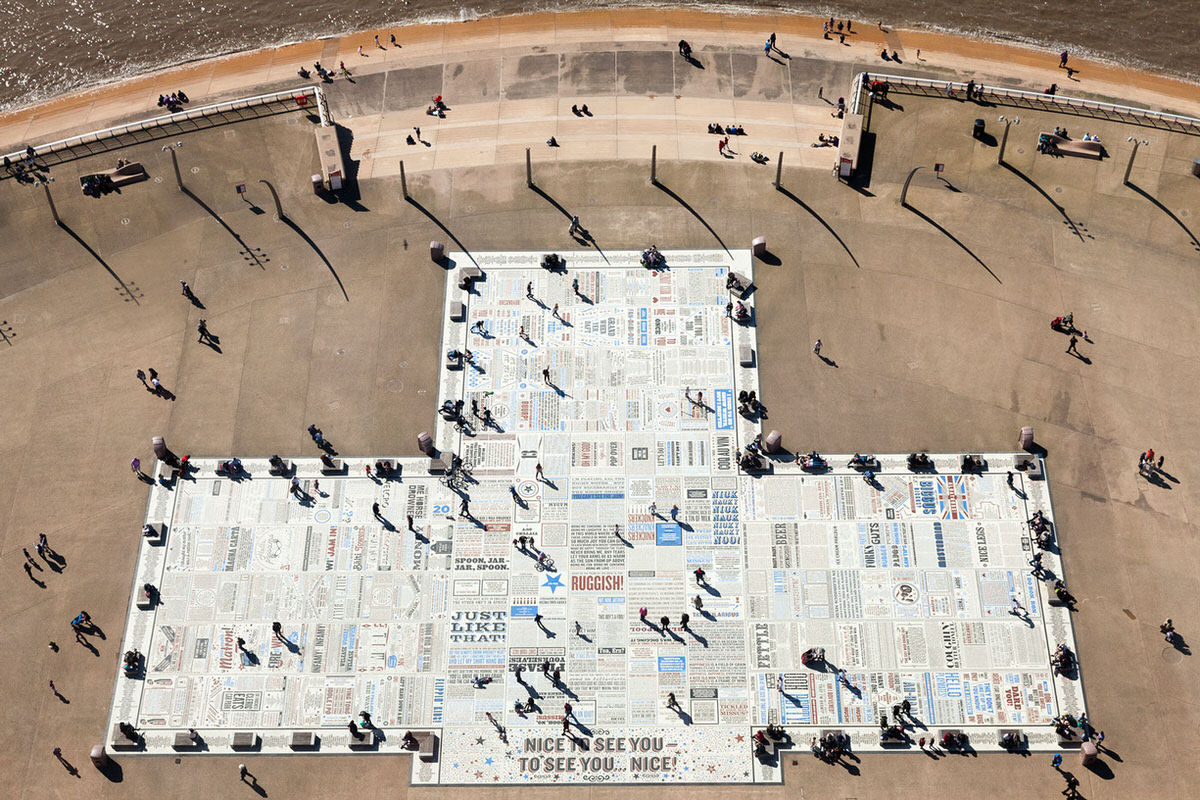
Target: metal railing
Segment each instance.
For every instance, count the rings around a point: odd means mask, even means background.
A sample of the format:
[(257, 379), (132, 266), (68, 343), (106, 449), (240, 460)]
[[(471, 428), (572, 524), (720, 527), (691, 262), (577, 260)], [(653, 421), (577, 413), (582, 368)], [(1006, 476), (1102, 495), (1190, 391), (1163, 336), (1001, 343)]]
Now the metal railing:
[[(1196, 135), (1200, 135), (1200, 119), (1180, 115), (1056, 94), (1050, 94), (978, 84), (974, 86), (988, 102), (998, 105), (1030, 108), (1060, 113), (1066, 113), (1134, 124)], [(966, 83), (953, 81), (937, 80), (868, 72), (859, 74), (854, 90), (852, 107), (858, 114), (864, 82), (877, 80), (887, 82), (889, 91), (928, 96), (946, 96), (946, 89), (949, 85), (957, 95), (965, 93)]]
[[(319, 86), (309, 86), (197, 107), (82, 134), (34, 146), (34, 158), (43, 165), (57, 164), (139, 143), (247, 119), (254, 119), (297, 110), (315, 110), (323, 127), (332, 123), (323, 92)], [(25, 158), (26, 150), (19, 150), (2, 156), (15, 164)], [(12, 171), (0, 172), (0, 179), (12, 177)]]

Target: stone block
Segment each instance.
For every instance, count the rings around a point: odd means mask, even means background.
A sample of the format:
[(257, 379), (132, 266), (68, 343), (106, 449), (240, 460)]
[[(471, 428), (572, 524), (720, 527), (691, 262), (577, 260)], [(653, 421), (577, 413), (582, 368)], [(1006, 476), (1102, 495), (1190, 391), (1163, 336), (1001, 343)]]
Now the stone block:
[(761, 257), (766, 254), (767, 250), (766, 236), (760, 236), (753, 239), (752, 244), (752, 254), (756, 257)]
[(430, 256), (432, 261), (439, 264), (443, 262), (445, 258), (445, 244), (437, 241), (431, 241), (430, 246)]
[(321, 471), (323, 475), (338, 475), (345, 472), (346, 467), (342, 459), (335, 458), (331, 458), (327, 464), (323, 459), (321, 465)]
[(110, 746), (116, 750), (133, 750), (140, 747), (140, 739), (131, 739), (121, 732), (119, 724), (115, 723), (111, 726), (110, 735)]
[(739, 361), (740, 366), (747, 368), (753, 367), (755, 362), (754, 349), (748, 345), (742, 345), (738, 347)]
[(259, 744), (259, 738), (256, 733), (247, 731), (234, 732), (231, 746), (233, 750), (254, 750), (258, 748)]
[(1005, 736), (1012, 733), (1016, 739), (1018, 748), (1022, 747), (1025, 742), (1025, 737), (1023, 733), (1020, 729), (999, 729), (997, 737), (997, 742), (999, 746), (1003, 747), (1003, 741)]
[(450, 320), (456, 322), (464, 322), (466, 318), (466, 305), (461, 301), (456, 300), (450, 302)]
[(436, 761), (437, 757), (437, 748), (438, 740), (437, 735), (431, 732), (415, 733), (414, 735), (418, 742), (418, 753), (420, 760), (428, 762)]
[(269, 474), (276, 477), (281, 477), (290, 474), (292, 466), (290, 461), (282, 460), (278, 466), (270, 466), (268, 470)]
[(139, 610), (151, 610), (154, 606), (154, 599), (152, 594), (148, 592), (145, 585), (138, 587), (137, 591), (136, 606)]
[(782, 448), (782, 434), (777, 430), (772, 430), (762, 439), (763, 450), (767, 453), (771, 454), (779, 452)]
[(430, 455), (428, 470), (429, 474), (434, 475), (444, 474), (452, 462), (453, 454), (448, 452), (443, 452), (436, 455)]
[(315, 749), (318, 743), (318, 739), (315, 733), (311, 731), (295, 731), (292, 735), (290, 745), (291, 749)]
[(173, 749), (178, 750), (185, 750), (198, 749), (200, 745), (199, 741), (193, 740), (187, 731), (175, 733), (173, 741)]
[(364, 750), (373, 749), (376, 745), (376, 733), (375, 729), (360, 729), (361, 739), (348, 734), (348, 745), (351, 750)]
[(1034, 430), (1032, 426), (1025, 426), (1020, 429), (1018, 446), (1023, 450), (1027, 452), (1031, 452), (1034, 442)]
[(461, 275), (464, 280), (475, 281), (482, 279), (483, 275), (482, 270), (474, 265), (462, 267)]
[(1098, 759), (1099, 755), (1097, 745), (1092, 741), (1085, 741), (1081, 743), (1080, 749), (1081, 765), (1086, 766), (1094, 764)]
[(417, 440), (418, 448), (423, 454), (432, 455), (435, 450), (431, 435), (427, 432), (423, 432), (418, 435)]

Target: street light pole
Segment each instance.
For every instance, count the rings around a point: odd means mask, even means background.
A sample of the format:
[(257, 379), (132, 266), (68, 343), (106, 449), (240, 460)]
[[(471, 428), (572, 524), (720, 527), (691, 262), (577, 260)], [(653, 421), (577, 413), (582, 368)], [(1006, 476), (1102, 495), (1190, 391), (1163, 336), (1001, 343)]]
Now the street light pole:
[(922, 165), (913, 168), (908, 175), (904, 183), (900, 197), (900, 205), (903, 207), (907, 207), (906, 198), (910, 183), (917, 171), (926, 167)]
[(1124, 174), (1123, 185), (1129, 185), (1129, 179), (1134, 161), (1140, 145), (1149, 145), (1149, 142), (1145, 140), (1137, 140), (1133, 137), (1128, 137), (1128, 141), (1133, 142), (1133, 148)]
[(1010, 119), (1002, 115), (997, 120), (1004, 122), (1005, 126), (999, 150), (998, 160), (997, 164), (1003, 164), (1004, 157), (1010, 126), (1014, 124), (1020, 125), (1020, 117)]

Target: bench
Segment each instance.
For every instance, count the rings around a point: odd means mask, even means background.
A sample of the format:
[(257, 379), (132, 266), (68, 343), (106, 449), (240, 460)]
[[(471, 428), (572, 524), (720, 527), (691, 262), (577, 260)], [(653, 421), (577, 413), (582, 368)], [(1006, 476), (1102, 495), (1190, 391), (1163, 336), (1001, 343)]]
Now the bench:
[(297, 731), (292, 734), (290, 745), (292, 750), (308, 749), (315, 749), (318, 745), (319, 740), (315, 733), (311, 731)]
[(1041, 132), (1039, 136), (1039, 142), (1048, 142), (1054, 146), (1048, 153), (1059, 153), (1065, 155), (1072, 155), (1100, 160), (1104, 154), (1104, 149), (1102, 143), (1098, 141), (1087, 141), (1070, 139), (1053, 133)]
[(351, 750), (363, 750), (374, 749), (377, 743), (376, 732), (375, 728), (360, 728), (359, 732), (363, 738), (357, 738), (352, 735), (348, 734), (348, 745)]
[(461, 301), (456, 300), (450, 302), (450, 319), (454, 322), (464, 322), (466, 317), (466, 305)]
[(937, 737), (936, 741), (940, 746), (946, 735), (956, 736), (962, 741), (962, 745), (952, 745), (956, 749), (966, 746), (969, 742), (969, 738), (963, 734), (963, 731), (959, 729), (942, 729), (937, 732)]
[(268, 471), (270, 475), (277, 477), (281, 477), (289, 475), (292, 467), (290, 462), (282, 459), (278, 466), (270, 466)]
[(166, 524), (162, 522), (156, 523), (148, 523), (144, 525), (142, 531), (144, 536), (153, 544), (159, 544), (165, 539), (166, 533)]
[(1026, 738), (1023, 732), (1018, 729), (1001, 729), (998, 731), (997, 742), (1002, 749), (1005, 748), (1004, 740), (1007, 735), (1012, 734), (1015, 740), (1016, 744), (1010, 748), (1016, 750), (1023, 749), (1026, 742)]
[(148, 179), (148, 175), (144, 167), (138, 162), (130, 162), (109, 170), (85, 175), (80, 177), (81, 187), (88, 178), (103, 180), (106, 187), (117, 188)]
[(200, 738), (192, 739), (189, 733), (185, 731), (176, 733), (173, 740), (173, 749), (178, 750), (194, 750), (200, 747)]
[(231, 747), (234, 750), (254, 750), (258, 748), (259, 744), (259, 738), (256, 733), (247, 731), (234, 732)]
[(987, 461), (977, 454), (971, 454), (962, 456), (961, 465), (961, 471), (964, 473), (981, 473), (987, 471)]
[(453, 453), (446, 451), (435, 454), (431, 454), (429, 459), (428, 470), (429, 474), (434, 475), (444, 474), (447, 470), (453, 458)]
[[(731, 288), (730, 291), (740, 298), (745, 299), (751, 292), (754, 287), (753, 282), (744, 275), (731, 271), (730, 275), (736, 279), (741, 289)], [(758, 237), (764, 241), (763, 250), (765, 254), (765, 237)]]
[(902, 730), (895, 732), (881, 730), (880, 735), (880, 746), (889, 747), (908, 745), (909, 740)]
[(113, 750), (131, 750), (138, 749), (141, 745), (140, 738), (131, 738), (127, 736), (121, 731), (119, 723), (114, 723), (110, 732), (110, 744)]
[(748, 345), (741, 345), (738, 349), (740, 367), (750, 368), (754, 366), (754, 352), (752, 347)]
[(323, 475), (339, 475), (344, 473), (347, 469), (342, 459), (336, 458), (330, 458), (328, 464), (323, 458), (321, 461), (321, 471)]
[(483, 276), (482, 270), (475, 266), (465, 266), (462, 270), (461, 276), (464, 281), (475, 281), (482, 280)]
[(1057, 737), (1059, 747), (1065, 749), (1080, 748), (1082, 744), (1081, 732), (1078, 729), (1071, 727), (1065, 735), (1056, 728), (1055, 732)]
[(422, 761), (431, 762), (436, 760), (436, 753), (438, 740), (437, 735), (431, 732), (422, 732), (413, 734), (418, 743), (418, 756)]

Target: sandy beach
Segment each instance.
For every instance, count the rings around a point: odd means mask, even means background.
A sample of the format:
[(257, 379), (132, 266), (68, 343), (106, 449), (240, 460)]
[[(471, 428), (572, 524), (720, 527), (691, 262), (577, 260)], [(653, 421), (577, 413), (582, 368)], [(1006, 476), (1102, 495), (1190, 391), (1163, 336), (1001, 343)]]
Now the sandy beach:
[[(656, 42), (669, 49), (682, 37), (700, 48), (709, 42), (755, 47), (773, 30), (783, 50), (829, 61), (863, 63), (878, 72), (918, 69), (943, 73), (946, 77), (1037, 91), (1058, 82), (1060, 93), (1200, 117), (1200, 92), (1197, 85), (1166, 76), (1101, 63), (1072, 60), (1073, 78), (1058, 68), (1057, 54), (1017, 46), (919, 31), (886, 29), (864, 23), (841, 45), (836, 39), (822, 40), (820, 19), (770, 14), (734, 16), (694, 11), (633, 8), (514, 16), (375, 31), (216, 58), (99, 87), (0, 116), (0, 142), (5, 149), (55, 140), (64, 135), (101, 129), (109, 125), (158, 115), (157, 97), (183, 88), (195, 106), (310, 83), (297, 76), (297, 69), (319, 60), (331, 70), (344, 61), (356, 76), (407, 66), (439, 62), (484, 48)], [(881, 61), (879, 51), (885, 48), (901, 55), (901, 64)], [(385, 44), (393, 33), (401, 47), (376, 49), (375, 33)]]

